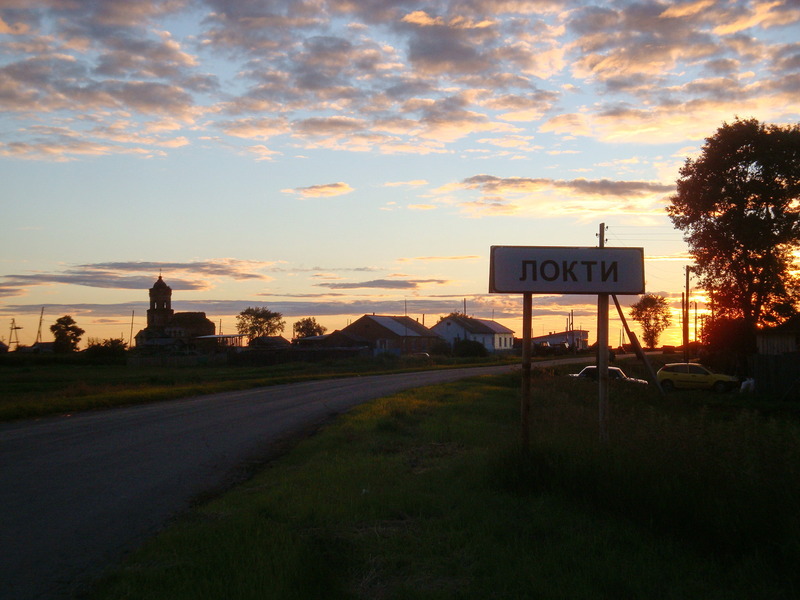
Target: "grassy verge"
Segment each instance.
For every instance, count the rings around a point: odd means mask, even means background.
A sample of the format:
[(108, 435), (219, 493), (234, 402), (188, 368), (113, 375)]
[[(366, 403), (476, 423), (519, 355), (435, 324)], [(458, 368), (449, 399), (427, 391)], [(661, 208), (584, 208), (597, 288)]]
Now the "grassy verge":
[(445, 359), (438, 361), (393, 357), (309, 363), (298, 362), (262, 367), (194, 367), (166, 368), (162, 367), (132, 368), (121, 365), (92, 365), (71, 356), (61, 361), (54, 355), (37, 361), (35, 356), (0, 356), (0, 377), (2, 381), (2, 394), (0, 398), (0, 421), (27, 418), (174, 399), (190, 396), (317, 379), (413, 370), (487, 364), (487, 361)]
[(362, 406), (304, 442), (243, 486), (192, 511), (143, 548), (93, 590), (92, 599), (343, 598), (384, 599), (491, 598), (720, 598), (794, 598), (800, 590), (795, 566), (800, 562), (800, 431), (795, 421), (768, 419), (743, 409), (708, 410), (700, 403), (676, 402), (676, 408), (629, 385), (612, 389), (611, 444), (598, 444), (595, 388), (553, 372), (535, 371), (531, 449), (522, 453), (517, 445), (519, 380), (514, 376), (483, 378), (403, 393)]

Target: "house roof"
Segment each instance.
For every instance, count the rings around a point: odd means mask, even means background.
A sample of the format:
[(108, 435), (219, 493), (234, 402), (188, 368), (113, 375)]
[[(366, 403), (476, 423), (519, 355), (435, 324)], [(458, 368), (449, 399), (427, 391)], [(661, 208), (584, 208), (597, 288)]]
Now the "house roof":
[(466, 332), (474, 334), (513, 334), (514, 331), (492, 320), (483, 319), (479, 319), (471, 317), (461, 316), (449, 316), (442, 323), (449, 321), (453, 322), (464, 329)]
[(366, 315), (363, 317), (369, 319), (400, 337), (436, 337), (436, 334), (410, 317), (403, 316)]
[(407, 316), (399, 316), (395, 317), (385, 317), (388, 323), (394, 323), (391, 327), (388, 325), (384, 325), (391, 329), (396, 333), (407, 337), (414, 336), (426, 337), (437, 336), (432, 331), (412, 318)]
[(291, 342), (279, 335), (274, 336), (262, 336), (256, 337), (250, 340), (249, 345), (264, 348), (270, 348), (274, 349), (287, 347), (291, 346)]

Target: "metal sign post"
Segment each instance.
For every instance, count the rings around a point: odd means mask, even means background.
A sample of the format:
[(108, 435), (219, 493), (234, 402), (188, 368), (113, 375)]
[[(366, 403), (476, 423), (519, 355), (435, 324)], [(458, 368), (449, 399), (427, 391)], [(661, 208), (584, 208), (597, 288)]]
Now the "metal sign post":
[(522, 444), (527, 448), (529, 441), (529, 414), (531, 390), (531, 344), (532, 294), (598, 294), (598, 356), (600, 411), (600, 435), (602, 440), (608, 440), (608, 319), (609, 295), (636, 295), (644, 293), (644, 254), (642, 248), (606, 248), (604, 242), (605, 224), (600, 224), (600, 247), (543, 247), (491, 246), (489, 293), (523, 293), (523, 334), (521, 418)]

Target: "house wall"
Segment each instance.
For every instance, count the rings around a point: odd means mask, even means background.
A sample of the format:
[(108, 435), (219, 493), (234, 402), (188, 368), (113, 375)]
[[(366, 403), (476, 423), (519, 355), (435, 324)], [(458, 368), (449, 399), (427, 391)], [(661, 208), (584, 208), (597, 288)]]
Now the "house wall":
[(429, 352), (434, 343), (438, 341), (438, 336), (424, 336), (416, 335), (400, 336), (367, 317), (363, 317), (344, 328), (348, 333), (362, 338), (368, 341), (375, 354), (379, 354), (387, 352), (398, 354), (422, 352)]
[(513, 333), (471, 333), (466, 331), (459, 323), (446, 319), (432, 327), (432, 331), (441, 337), (451, 346), (458, 340), (470, 340), (479, 342), (490, 352), (504, 351), (513, 349)]
[(573, 330), (575, 331), (558, 332), (540, 336), (532, 337), (532, 342), (536, 344), (547, 341), (549, 345), (554, 345), (564, 343), (568, 343), (570, 347), (579, 350), (584, 350), (588, 348), (588, 331), (582, 330)]
[(759, 354), (766, 355), (778, 355), (800, 351), (800, 334), (792, 332), (781, 333), (773, 332), (768, 334), (764, 334), (757, 336), (757, 349)]

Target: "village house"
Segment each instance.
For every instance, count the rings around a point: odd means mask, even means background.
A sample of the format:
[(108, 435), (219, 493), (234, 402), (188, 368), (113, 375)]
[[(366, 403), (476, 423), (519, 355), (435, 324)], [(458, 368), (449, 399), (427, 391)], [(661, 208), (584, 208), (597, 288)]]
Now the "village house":
[(383, 316), (382, 315), (365, 315), (341, 330), (349, 339), (361, 340), (370, 347), (374, 355), (385, 353), (401, 354), (428, 353), (441, 340), (438, 335), (412, 318), (405, 316)]
[(430, 330), (442, 338), (452, 347), (459, 340), (480, 342), (489, 353), (513, 351), (514, 332), (508, 328), (492, 320), (481, 319), (459, 315), (450, 315), (433, 326)]

